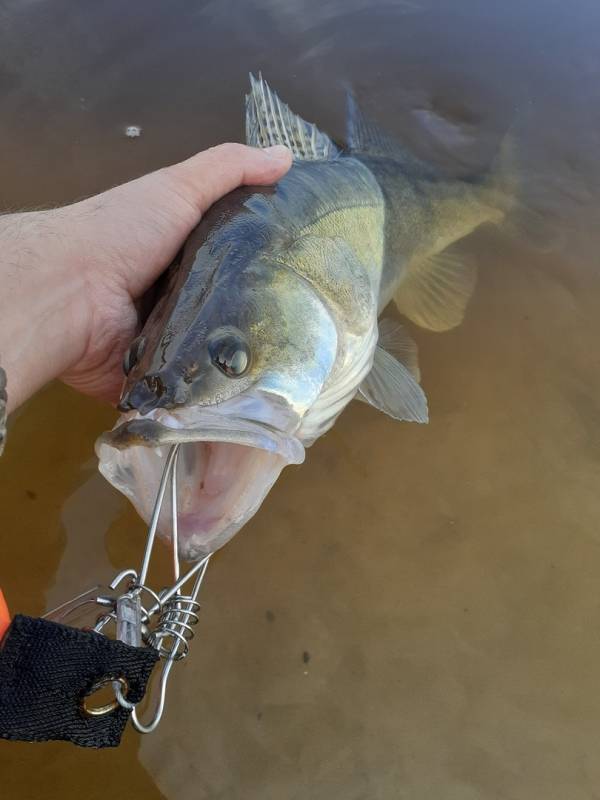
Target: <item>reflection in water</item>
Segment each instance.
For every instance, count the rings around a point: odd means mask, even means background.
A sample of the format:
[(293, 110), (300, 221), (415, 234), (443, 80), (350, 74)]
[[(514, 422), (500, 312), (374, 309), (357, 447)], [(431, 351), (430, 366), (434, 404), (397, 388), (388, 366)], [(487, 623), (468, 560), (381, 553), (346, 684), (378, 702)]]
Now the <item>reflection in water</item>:
[[(481, 230), (464, 247), (482, 264), (481, 281), (463, 327), (444, 336), (415, 331), (432, 416), (428, 428), (396, 424), (365, 407), (353, 406), (311, 451), (305, 465), (285, 472), (259, 514), (214, 561), (203, 592), (206, 601), (191, 658), (176, 670), (161, 730), (142, 741), (130, 733), (118, 751), (95, 753), (60, 745), (0, 745), (3, 791), (11, 798), (47, 797), (248, 798), (545, 798), (590, 798), (598, 784), (600, 710), (595, 683), (600, 654), (597, 638), (600, 398), (598, 359), (600, 272), (597, 268), (599, 7), (585, 2), (572, 9), (558, 2), (493, 5), (474, 2), (280, 3), (145, 3), (143, 11), (112, 2), (92, 6), (67, 0), (12, 2), (3, 5), (0, 57), (4, 208), (66, 201), (177, 159), (221, 139), (239, 138), (247, 70), (260, 68), (292, 106), (341, 137), (343, 130), (342, 82), (350, 80), (373, 114), (424, 157), (478, 162), (490, 158), (490, 141), (519, 117), (521, 163), (527, 165), (526, 197), (542, 211), (554, 235), (550, 252), (542, 252), (539, 235), (517, 239)], [(15, 419), (1, 468), (4, 543), (0, 580), (13, 607), (34, 613), (72, 591), (75, 572), (85, 588), (108, 571), (137, 561), (144, 526), (90, 471), (94, 437), (113, 419), (113, 413), (56, 386), (39, 395)], [(144, 135), (131, 141), (122, 133), (126, 124), (140, 124)], [(437, 114), (448, 120), (441, 143)]]

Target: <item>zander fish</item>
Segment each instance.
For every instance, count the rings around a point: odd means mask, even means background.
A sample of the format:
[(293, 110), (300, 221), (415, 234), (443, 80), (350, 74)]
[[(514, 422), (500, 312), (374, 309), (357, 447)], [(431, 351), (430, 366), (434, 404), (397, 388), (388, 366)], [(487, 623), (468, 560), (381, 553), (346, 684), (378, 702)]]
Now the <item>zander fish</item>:
[(419, 383), (416, 346), (399, 323), (377, 317), (391, 300), (415, 324), (440, 332), (460, 324), (476, 281), (476, 270), (446, 249), (483, 223), (499, 223), (504, 214), (494, 175), (464, 180), (448, 179), (420, 161), (371, 123), (349, 97), (347, 145), (342, 149), (316, 127), (293, 113), (262, 80), (251, 77), (251, 90), (246, 99), (247, 143), (258, 147), (285, 143), (294, 153), (294, 165), (275, 188), (239, 188), (212, 206), (187, 241), (160, 299), (125, 357), (125, 382), (119, 407), (124, 411), (115, 428), (98, 439), (97, 448), (102, 474), (131, 500), (143, 518), (149, 519), (169, 446), (179, 441), (178, 484), (179, 547), (183, 558), (195, 560), (225, 544), (256, 511), (285, 465), (302, 463), (306, 448), (331, 427), (346, 405), (356, 396), (398, 420), (427, 422), (427, 402)]

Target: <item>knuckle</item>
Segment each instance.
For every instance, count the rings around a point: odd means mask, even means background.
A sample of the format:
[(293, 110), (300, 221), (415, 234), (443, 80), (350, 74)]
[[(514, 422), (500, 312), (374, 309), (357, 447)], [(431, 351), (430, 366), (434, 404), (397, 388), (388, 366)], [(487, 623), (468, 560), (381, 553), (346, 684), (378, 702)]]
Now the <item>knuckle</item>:
[(248, 147), (242, 144), (233, 142), (227, 142), (211, 148), (211, 152), (217, 157), (235, 161), (239, 160), (248, 154)]

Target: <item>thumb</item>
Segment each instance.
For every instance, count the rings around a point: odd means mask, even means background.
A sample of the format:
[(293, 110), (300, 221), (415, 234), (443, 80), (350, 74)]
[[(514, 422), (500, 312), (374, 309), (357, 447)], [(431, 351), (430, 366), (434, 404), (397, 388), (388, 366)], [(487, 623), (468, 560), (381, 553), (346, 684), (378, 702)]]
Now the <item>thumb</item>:
[(214, 147), (177, 164), (159, 170), (73, 205), (66, 219), (71, 227), (76, 226), (84, 251), (91, 254), (88, 261), (92, 271), (106, 272), (111, 281), (124, 286), (134, 299), (148, 289), (172, 259), (207, 209), (217, 200), (240, 185), (267, 185), (275, 182), (290, 169), (293, 154), (285, 147), (277, 146), (263, 150), (239, 144), (228, 143)]
[(199, 153), (187, 160), (166, 168), (160, 171), (179, 183), (181, 193), (185, 195), (200, 217), (217, 199), (241, 185), (266, 185), (276, 182), (289, 170), (292, 162), (292, 155), (288, 148), (280, 145), (264, 149), (255, 148), (239, 144), (229, 143), (220, 145)]

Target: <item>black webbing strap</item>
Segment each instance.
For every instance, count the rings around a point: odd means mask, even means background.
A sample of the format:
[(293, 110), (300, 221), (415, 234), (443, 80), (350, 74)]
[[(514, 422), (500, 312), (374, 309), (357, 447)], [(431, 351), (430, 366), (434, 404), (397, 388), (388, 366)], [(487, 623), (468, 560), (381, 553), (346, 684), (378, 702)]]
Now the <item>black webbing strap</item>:
[(110, 679), (124, 678), (127, 683), (126, 698), (134, 704), (143, 698), (152, 669), (158, 657), (156, 649), (148, 647), (133, 647), (94, 632), (88, 632), (38, 618), (16, 615), (2, 641), (0, 648), (0, 738), (25, 741), (65, 740), (81, 746), (100, 748), (118, 746), (130, 712), (120, 706), (102, 716), (87, 716), (82, 707), (82, 700), (97, 683)]

